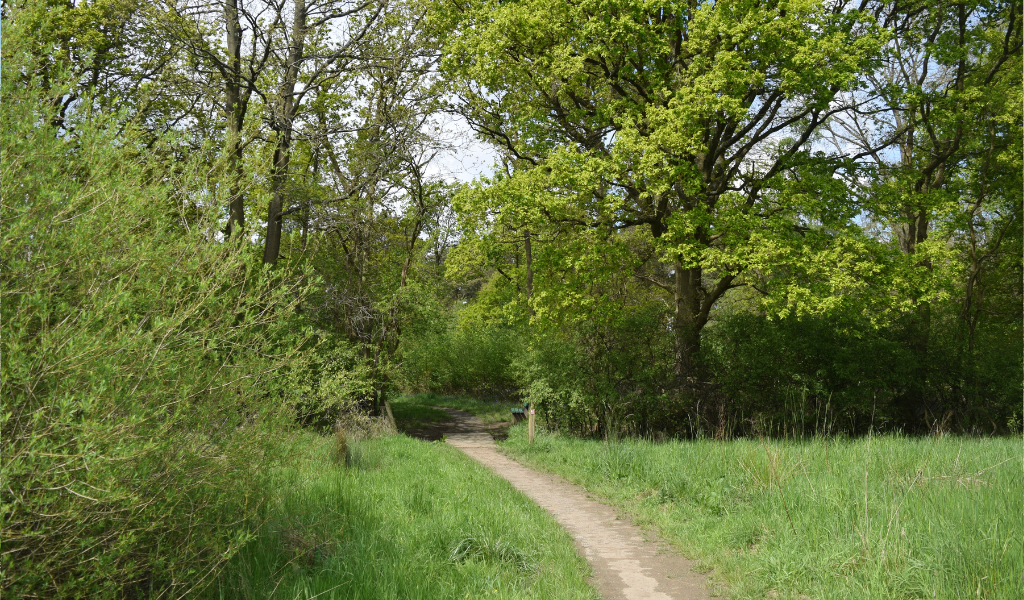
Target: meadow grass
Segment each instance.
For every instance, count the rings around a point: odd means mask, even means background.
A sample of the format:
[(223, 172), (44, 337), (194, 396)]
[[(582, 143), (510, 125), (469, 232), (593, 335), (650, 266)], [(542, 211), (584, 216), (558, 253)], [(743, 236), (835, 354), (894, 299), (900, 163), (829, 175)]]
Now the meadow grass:
[(426, 407), (439, 406), (458, 409), (473, 414), (478, 417), (486, 424), (491, 424), (512, 421), (510, 409), (514, 407), (523, 407), (522, 401), (514, 401), (483, 400), (469, 397), (453, 396), (446, 396), (430, 393), (400, 397), (392, 401), (392, 407), (396, 410), (395, 417), (399, 420), (397, 407), (420, 406)]
[(289, 441), (292, 463), (276, 472), (275, 501), (266, 509), (266, 522), (255, 537), (232, 562), (210, 591), (214, 598), (349, 599), (450, 599), (481, 598), (590, 600), (596, 596), (585, 580), (589, 569), (576, 552), (570, 537), (545, 513), (507, 483), (450, 446), (394, 436), (349, 443), (350, 467), (337, 459), (334, 439), (302, 432)]
[(616, 442), (581, 440), (541, 431), (532, 447), (526, 443), (525, 428), (516, 426), (502, 447), (508, 454), (528, 464), (547, 469), (581, 485), (629, 513), (639, 524), (653, 527), (688, 556), (696, 558), (725, 596), (739, 599), (768, 598), (821, 599), (992, 598), (1020, 600), (1023, 591), (1024, 479), (1020, 438), (914, 438), (889, 436), (848, 439), (696, 441), (655, 442), (628, 439)]

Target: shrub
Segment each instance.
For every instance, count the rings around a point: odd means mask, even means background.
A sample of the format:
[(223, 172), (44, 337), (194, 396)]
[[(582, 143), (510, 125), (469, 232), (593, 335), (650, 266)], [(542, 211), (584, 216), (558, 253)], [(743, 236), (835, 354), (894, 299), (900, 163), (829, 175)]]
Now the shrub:
[[(445, 310), (428, 300), (421, 299), (413, 305), (419, 307), (414, 319), (405, 327), (401, 346), (401, 364), (394, 376), (407, 391), (432, 391), (446, 393), (466, 393), (484, 397), (508, 399), (518, 393), (518, 381), (512, 365), (524, 350), (527, 331), (525, 324), (505, 317), (494, 318), (474, 305), (458, 310)], [(485, 294), (494, 286), (487, 286)]]
[(664, 309), (656, 303), (638, 303), (625, 310), (575, 322), (569, 327), (552, 327), (538, 333), (530, 348), (516, 364), (517, 373), (526, 392), (525, 397), (541, 410), (550, 425), (582, 435), (648, 434), (655, 430), (674, 430), (682, 426), (679, 403), (672, 401), (665, 390), (673, 384), (671, 368), (672, 340), (666, 327)]
[(289, 399), (272, 377), (297, 361), (293, 304), (303, 297), (302, 280), (283, 271), (270, 275), (246, 247), (213, 241), (218, 215), (208, 187), (192, 178), (192, 164), (165, 165), (151, 159), (112, 118), (87, 114), (88, 98), (58, 132), (34, 78), (31, 60), (21, 49), (25, 37), (16, 17), (5, 22), (2, 85), (2, 189), (0, 253), (2, 285), (0, 359), (2, 374), (2, 561), (4, 593), (11, 597), (181, 597), (202, 588), (225, 560), (248, 540), (264, 491), (262, 466), (270, 457), (262, 433), (279, 423)]
[[(792, 317), (773, 321), (752, 313), (722, 315), (706, 329), (705, 358), (728, 411), (732, 434), (808, 435), (842, 432), (857, 434), (873, 430), (954, 430), (992, 434), (1001, 432), (1020, 402), (1020, 341), (993, 327), (981, 330), (1002, 351), (967, 354), (955, 307), (936, 305), (925, 365), (908, 344), (904, 319), (876, 326), (863, 316), (842, 315)], [(922, 368), (928, 377), (908, 418), (904, 410)]]

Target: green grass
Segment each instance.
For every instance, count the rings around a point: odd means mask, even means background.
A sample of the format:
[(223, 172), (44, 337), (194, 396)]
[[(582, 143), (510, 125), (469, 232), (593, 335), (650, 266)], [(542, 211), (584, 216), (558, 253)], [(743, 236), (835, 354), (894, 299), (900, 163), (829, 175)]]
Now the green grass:
[(575, 439), (541, 432), (532, 448), (527, 445), (524, 427), (514, 427), (503, 447), (513, 457), (564, 476), (630, 513), (638, 523), (654, 528), (711, 572), (712, 581), (724, 587), (726, 596), (739, 599), (790, 598), (837, 599), (981, 598), (1020, 599), (1023, 588), (1024, 484), (1021, 439), (872, 437), (859, 439), (818, 439), (807, 441), (678, 441), (659, 443), (637, 440), (608, 443)]
[(522, 407), (522, 402), (510, 402), (474, 399), (468, 397), (446, 396), (430, 393), (402, 397), (394, 400), (392, 404), (396, 420), (400, 420), (397, 411), (397, 406), (440, 406), (458, 409), (468, 412), (477, 416), (486, 424), (491, 424), (512, 421), (512, 416), (510, 411), (512, 407)]
[(391, 405), (393, 415), (397, 423), (408, 428), (415, 428), (430, 424), (445, 422), (453, 420), (448, 414), (441, 410), (428, 405), (424, 405), (406, 402), (396, 402)]
[(351, 466), (337, 465), (333, 439), (305, 433), (294, 436), (288, 454), (295, 459), (276, 473), (276, 499), (267, 509), (266, 521), (255, 539), (235, 558), (210, 591), (214, 598), (349, 599), (450, 599), (481, 598), (590, 600), (596, 596), (585, 580), (589, 570), (566, 533), (545, 513), (504, 481), (478, 465), (452, 446), (393, 436), (351, 444)]

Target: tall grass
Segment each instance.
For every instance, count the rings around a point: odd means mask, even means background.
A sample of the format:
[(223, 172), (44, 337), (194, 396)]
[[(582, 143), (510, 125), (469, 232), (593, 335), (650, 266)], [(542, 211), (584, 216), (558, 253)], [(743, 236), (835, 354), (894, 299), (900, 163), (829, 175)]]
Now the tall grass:
[(450, 446), (398, 436), (349, 442), (349, 467), (337, 459), (333, 440), (304, 433), (293, 438), (282, 452), (296, 459), (275, 473), (276, 499), (269, 505), (258, 538), (233, 561), (210, 594), (218, 598), (423, 599), (501, 598), (587, 599), (596, 597), (585, 581), (587, 569), (567, 534), (544, 512), (508, 484)]
[(719, 442), (709, 440), (656, 443), (635, 439), (609, 443), (542, 433), (532, 447), (526, 444), (524, 428), (514, 428), (504, 447), (512, 456), (562, 475), (581, 484), (634, 515), (639, 522), (656, 528), (685, 553), (698, 559), (732, 598), (1020, 598), (1024, 587), (1024, 479), (1020, 439), (870, 437), (855, 439), (818, 438), (807, 441), (742, 440)]

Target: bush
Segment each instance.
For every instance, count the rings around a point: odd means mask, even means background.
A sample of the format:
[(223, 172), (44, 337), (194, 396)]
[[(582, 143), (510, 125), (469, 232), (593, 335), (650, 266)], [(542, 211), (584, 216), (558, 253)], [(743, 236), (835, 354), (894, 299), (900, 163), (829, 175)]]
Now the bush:
[(664, 308), (654, 303), (642, 303), (621, 311), (574, 322), (570, 327), (553, 327), (539, 333), (516, 366), (527, 399), (538, 407), (550, 425), (581, 435), (647, 434), (656, 431), (679, 429), (682, 423), (679, 403), (671, 400), (667, 390), (672, 384), (672, 340), (666, 327)]
[(873, 329), (868, 323), (829, 317), (804, 316), (772, 321), (758, 314), (740, 313), (721, 317), (707, 328), (705, 355), (709, 368), (721, 389), (731, 421), (730, 432), (760, 435), (783, 435), (866, 431), (874, 415), (876, 428), (887, 420), (877, 409), (889, 405), (900, 381), (909, 380), (911, 355), (888, 332)]
[(270, 458), (262, 433), (281, 422), (289, 399), (272, 379), (282, 368), (297, 364), (294, 305), (302, 296), (301, 279), (266, 272), (255, 255), (239, 245), (213, 243), (218, 213), (205, 184), (194, 183), (189, 164), (176, 164), (176, 172), (149, 158), (112, 119), (87, 114), (88, 98), (58, 132), (34, 78), (31, 60), (20, 48), (26, 36), (16, 18), (5, 21), (2, 84), (2, 190), (0, 253), (2, 260), (2, 411), (2, 563), (4, 592), (11, 597), (181, 597), (202, 588), (219, 568), (248, 539), (264, 493), (262, 465)]
[[(408, 303), (416, 307), (415, 317), (404, 327), (401, 345), (401, 364), (394, 377), (407, 392), (465, 393), (485, 397), (508, 399), (518, 394), (517, 377), (512, 365), (524, 350), (527, 333), (525, 324), (515, 319), (490, 317), (476, 305), (461, 309), (444, 309), (428, 299), (420, 297), (416, 303)], [(492, 285), (484, 289), (483, 295), (491, 294)]]
[[(741, 313), (721, 316), (706, 329), (705, 359), (727, 407), (730, 433), (739, 434), (802, 436), (843, 432), (859, 435), (870, 430), (949, 431), (1001, 433), (1020, 402), (1020, 341), (998, 328), (987, 328), (981, 331), (999, 352), (985, 351), (971, 356), (967, 351), (955, 307), (937, 305), (933, 311), (932, 332), (924, 362), (907, 341), (908, 317), (876, 327), (865, 317), (845, 315), (791, 317), (773, 321), (757, 314)], [(927, 379), (923, 389), (917, 381), (923, 369)]]
[(323, 432), (331, 431), (339, 419), (362, 408), (367, 408), (376, 393), (376, 384), (370, 362), (357, 346), (331, 332), (318, 331), (316, 347), (307, 353), (300, 367), (289, 376), (290, 393), (296, 396), (297, 422)]

